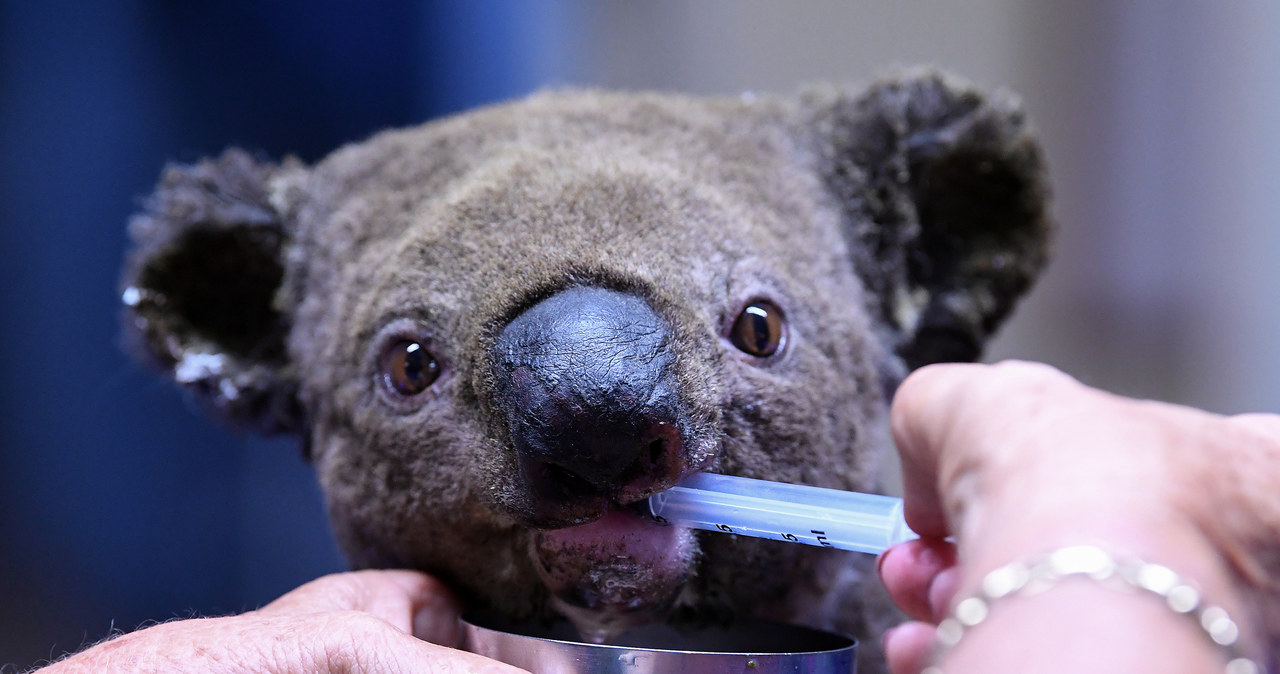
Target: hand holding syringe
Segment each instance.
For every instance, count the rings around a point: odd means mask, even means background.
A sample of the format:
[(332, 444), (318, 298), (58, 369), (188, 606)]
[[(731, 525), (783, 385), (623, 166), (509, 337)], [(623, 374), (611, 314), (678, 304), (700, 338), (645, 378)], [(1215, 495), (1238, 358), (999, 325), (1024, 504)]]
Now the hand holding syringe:
[(690, 475), (671, 489), (651, 496), (648, 503), (655, 519), (698, 529), (877, 554), (899, 542), (917, 537), (903, 520), (901, 499), (892, 497), (706, 473)]

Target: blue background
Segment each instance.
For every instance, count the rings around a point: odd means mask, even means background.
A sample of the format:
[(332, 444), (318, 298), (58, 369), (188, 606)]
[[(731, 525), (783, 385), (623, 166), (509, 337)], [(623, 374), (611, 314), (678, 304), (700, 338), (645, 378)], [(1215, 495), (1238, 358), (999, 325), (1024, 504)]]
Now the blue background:
[(189, 162), (236, 144), (276, 157), (291, 153), (309, 161), (384, 127), (409, 124), (530, 89), (518, 48), (523, 28), (537, 23), (533, 4), (504, 11), (485, 3), (301, 2), (62, 2), (0, 3), (0, 251), (0, 488), (0, 664), (27, 666), (100, 639), (114, 627), (131, 629), (143, 621), (249, 609), (343, 564), (329, 536), (315, 480), (291, 438), (238, 437), (211, 423), (163, 377), (135, 366), (120, 349), (117, 280), (125, 247), (125, 223), (169, 160)]

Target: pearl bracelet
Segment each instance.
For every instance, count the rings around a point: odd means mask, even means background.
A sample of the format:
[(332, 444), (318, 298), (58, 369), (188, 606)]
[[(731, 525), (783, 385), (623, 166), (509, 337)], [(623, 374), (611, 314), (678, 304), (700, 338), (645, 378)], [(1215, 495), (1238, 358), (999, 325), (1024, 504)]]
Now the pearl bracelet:
[[(994, 601), (1010, 595), (1030, 595), (1045, 591), (1067, 577), (1089, 578), (1113, 589), (1145, 591), (1158, 598), (1175, 613), (1186, 616), (1206, 632), (1209, 638), (1222, 649), (1227, 661), (1225, 674), (1262, 674), (1263, 670), (1256, 662), (1244, 656), (1238, 648), (1240, 629), (1223, 608), (1202, 601), (1200, 592), (1167, 567), (1130, 557), (1119, 559), (1101, 548), (1090, 545), (1062, 547), (1050, 553), (1005, 565), (990, 572), (983, 579), (977, 593), (956, 603), (950, 616), (939, 623), (936, 633), (937, 650), (933, 662), (939, 663), (946, 652), (958, 644), (966, 631), (984, 622)], [(920, 674), (943, 674), (940, 666), (936, 664), (924, 669)]]

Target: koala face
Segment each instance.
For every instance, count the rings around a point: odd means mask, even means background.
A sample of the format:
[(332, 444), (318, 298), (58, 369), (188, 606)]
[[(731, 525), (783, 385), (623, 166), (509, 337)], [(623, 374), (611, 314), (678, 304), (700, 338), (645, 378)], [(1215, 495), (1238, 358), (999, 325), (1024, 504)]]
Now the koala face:
[(473, 603), (520, 619), (563, 613), (594, 639), (665, 616), (705, 617), (751, 614), (864, 634), (887, 614), (852, 554), (709, 535), (654, 523), (641, 511), (646, 498), (698, 470), (857, 490), (879, 488), (879, 461), (889, 446), (884, 422), (888, 394), (907, 369), (932, 361), (971, 359), (1042, 265), (1047, 228), (1042, 164), (1016, 105), (933, 72), (913, 72), (855, 94), (824, 88), (794, 99), (696, 99), (648, 94), (554, 93), (382, 135), (340, 150), (316, 165), (258, 163), (242, 152), (167, 171), (147, 211), (130, 223), (136, 245), (125, 272), (126, 327), (143, 354), (233, 423), (300, 434), (320, 480), (339, 541), (355, 567), (416, 567), (445, 579)]

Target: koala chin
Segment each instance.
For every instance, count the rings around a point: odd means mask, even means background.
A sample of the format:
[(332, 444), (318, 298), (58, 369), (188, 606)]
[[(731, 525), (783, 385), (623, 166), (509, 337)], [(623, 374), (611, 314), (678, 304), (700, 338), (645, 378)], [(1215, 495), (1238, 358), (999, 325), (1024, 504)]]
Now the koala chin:
[(715, 621), (750, 615), (842, 631), (862, 638), (862, 672), (878, 672), (878, 630), (896, 619), (865, 558), (851, 553), (700, 533), (654, 523), (640, 510), (646, 498), (698, 470), (847, 489), (880, 489), (889, 396), (907, 371), (930, 362), (973, 359), (1044, 265), (1050, 228), (1044, 162), (1018, 102), (1008, 93), (986, 94), (949, 75), (915, 68), (856, 89), (817, 86), (790, 97), (699, 98), (647, 93), (557, 91), (371, 137), (309, 166), (293, 159), (273, 163), (235, 149), (194, 165), (168, 167), (147, 207), (129, 223), (134, 244), (123, 277), (126, 334), (140, 358), (164, 371), (222, 418), (239, 427), (297, 434), (318, 475), (338, 540), (354, 567), (407, 567), (428, 571), (452, 585), (471, 605), (527, 621), (566, 615), (597, 641), (643, 621)]

